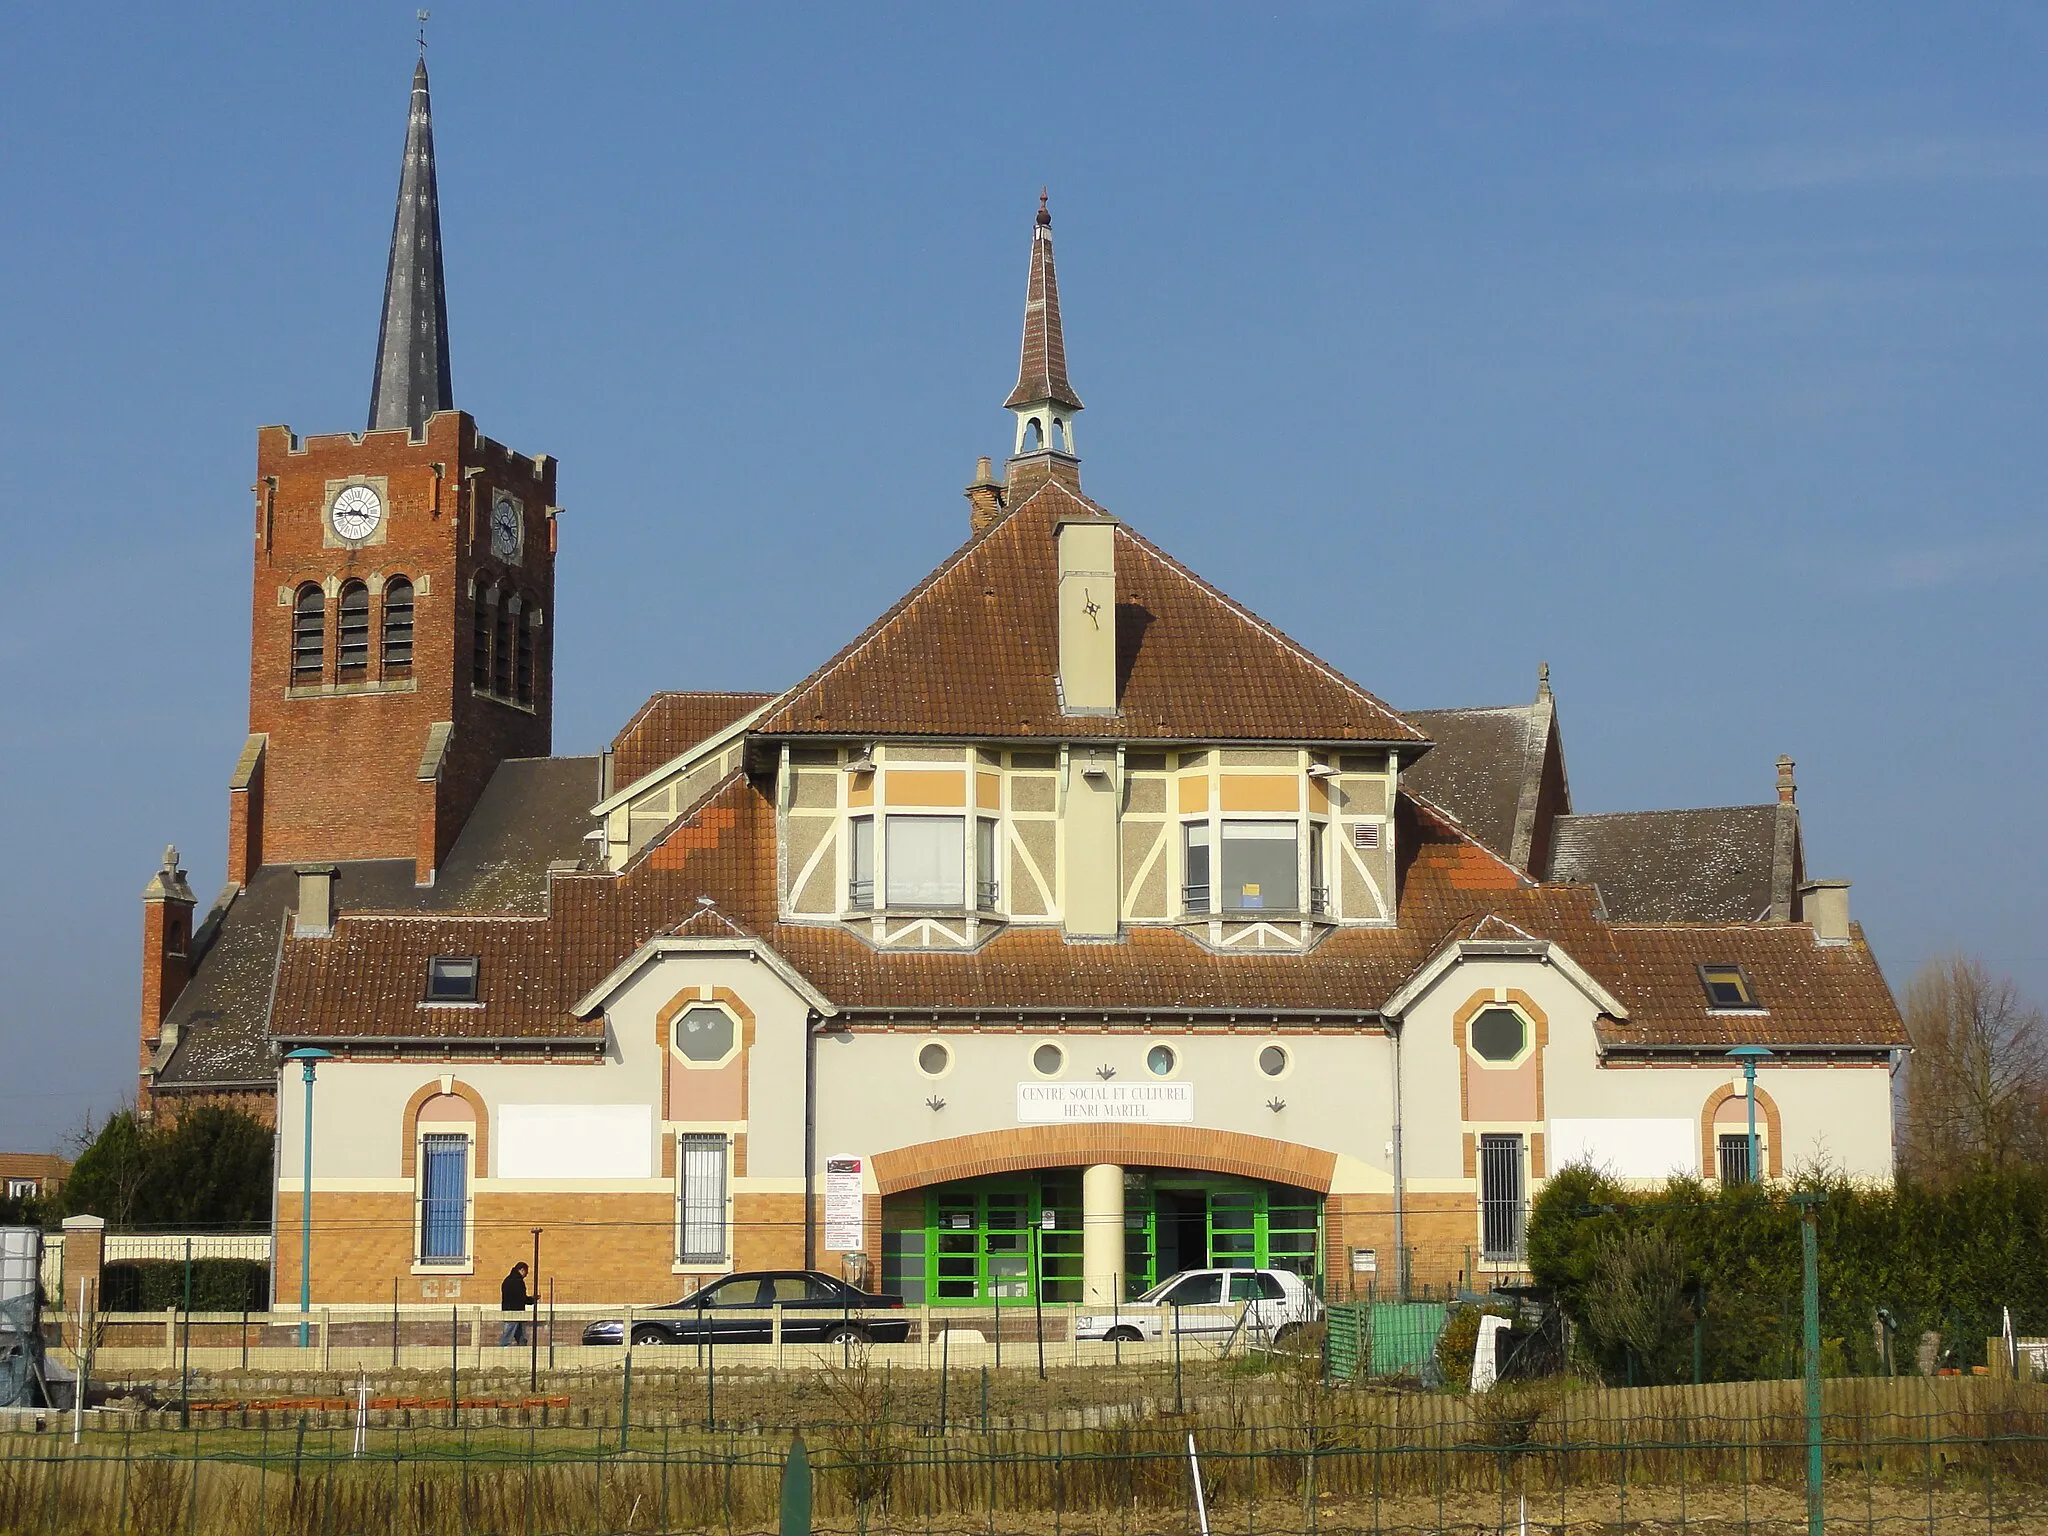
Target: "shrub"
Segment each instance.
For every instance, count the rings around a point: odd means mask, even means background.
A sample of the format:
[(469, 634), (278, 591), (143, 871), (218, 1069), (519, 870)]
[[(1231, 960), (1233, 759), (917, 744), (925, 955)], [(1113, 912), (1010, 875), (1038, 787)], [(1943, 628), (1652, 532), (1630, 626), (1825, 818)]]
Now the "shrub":
[[(102, 1271), (101, 1308), (107, 1311), (159, 1311), (184, 1304), (185, 1266), (181, 1260), (143, 1260), (108, 1263)], [(243, 1309), (262, 1310), (268, 1306), (270, 1266), (248, 1259), (196, 1259), (192, 1265), (192, 1310), (199, 1312), (231, 1312)]]

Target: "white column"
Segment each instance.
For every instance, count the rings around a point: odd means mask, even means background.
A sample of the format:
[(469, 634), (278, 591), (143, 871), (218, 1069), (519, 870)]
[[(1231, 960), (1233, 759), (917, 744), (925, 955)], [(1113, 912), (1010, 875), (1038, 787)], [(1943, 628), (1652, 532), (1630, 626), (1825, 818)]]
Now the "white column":
[(1120, 1299), (1125, 1262), (1124, 1203), (1124, 1169), (1119, 1165), (1102, 1164), (1086, 1167), (1083, 1177), (1083, 1301), (1090, 1305), (1108, 1305)]

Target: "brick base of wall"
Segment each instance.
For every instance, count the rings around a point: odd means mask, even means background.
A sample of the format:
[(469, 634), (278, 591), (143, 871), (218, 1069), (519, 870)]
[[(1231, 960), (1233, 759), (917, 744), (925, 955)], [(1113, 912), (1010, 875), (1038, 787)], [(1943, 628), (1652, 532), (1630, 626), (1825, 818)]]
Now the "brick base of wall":
[[(312, 1209), (311, 1301), (317, 1305), (390, 1305), (395, 1281), (400, 1304), (495, 1305), (503, 1277), (521, 1260), (532, 1263), (534, 1227), (541, 1228), (537, 1294), (565, 1303), (612, 1302), (637, 1303), (673, 1300), (697, 1287), (704, 1272), (675, 1273), (674, 1200), (665, 1194), (537, 1193), (479, 1194), (473, 1204), (471, 1243), (473, 1265), (414, 1272), (414, 1199), (408, 1192), (315, 1192)], [(732, 1256), (734, 1269), (797, 1268), (803, 1259), (802, 1196), (739, 1194), (733, 1200)], [(278, 1195), (275, 1294), (283, 1305), (295, 1305), (299, 1293), (302, 1208), (297, 1193)]]

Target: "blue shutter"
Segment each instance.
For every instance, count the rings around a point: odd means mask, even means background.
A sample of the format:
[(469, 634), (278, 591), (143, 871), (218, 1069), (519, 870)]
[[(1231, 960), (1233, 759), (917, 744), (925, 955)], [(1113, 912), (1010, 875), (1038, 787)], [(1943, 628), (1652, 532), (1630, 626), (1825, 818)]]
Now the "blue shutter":
[(466, 1257), (465, 1245), (469, 1138), (461, 1134), (430, 1134), (423, 1137), (422, 1159), (420, 1256), (423, 1263), (462, 1263)]

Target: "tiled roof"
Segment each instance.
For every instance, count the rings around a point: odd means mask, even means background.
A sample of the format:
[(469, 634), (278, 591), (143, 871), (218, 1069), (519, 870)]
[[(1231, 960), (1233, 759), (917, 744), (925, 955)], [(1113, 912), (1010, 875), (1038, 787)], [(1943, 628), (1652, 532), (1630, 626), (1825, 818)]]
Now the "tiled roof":
[(775, 697), (767, 693), (737, 692), (662, 692), (650, 698), (612, 741), (612, 787), (620, 790), (712, 736)]
[[(1739, 1044), (1790, 1046), (1902, 1047), (1908, 1042), (1896, 1004), (1859, 927), (1848, 944), (1818, 945), (1806, 923), (1744, 923), (1721, 925), (1617, 925), (1611, 930), (1621, 959), (1632, 1017), (1626, 1025), (1604, 1024), (1602, 1033), (1610, 1047), (1645, 1046), (1729, 1047)], [(1710, 1011), (1698, 968), (1702, 964), (1731, 964), (1742, 966), (1759, 1011)]]
[(1419, 743), (1426, 738), (1387, 706), (1120, 523), (1115, 544), (1119, 714), (1111, 718), (1063, 715), (1057, 695), (1056, 526), (1061, 517), (1100, 515), (1100, 509), (1051, 481), (981, 537), (963, 546), (845, 649), (781, 699), (754, 728), (762, 734), (890, 734), (1003, 738), (1080, 736), (1137, 739)]
[[(1521, 933), (1555, 941), (1630, 1010), (1631, 1020), (1607, 1031), (1615, 1045), (1720, 1044), (1733, 1028), (1760, 1028), (1776, 1043), (1891, 1045), (1897, 1024), (1880, 975), (1863, 946), (1817, 947), (1806, 925), (1620, 929), (1600, 920), (1589, 888), (1534, 884), (1417, 803), (1403, 798), (1400, 846), (1405, 850), (1398, 927), (1337, 929), (1308, 954), (1214, 954), (1174, 928), (1135, 928), (1116, 944), (1068, 944), (1056, 930), (1012, 927), (971, 952), (879, 951), (845, 928), (778, 923), (773, 882), (774, 807), (759, 787), (737, 772), (621, 874), (558, 875), (547, 921), (343, 915), (332, 938), (288, 939), (278, 987), (278, 1033), (306, 1020), (323, 1035), (586, 1039), (598, 1021), (571, 1021), (567, 1008), (653, 936), (682, 930), (715, 934), (725, 922), (770, 944), (843, 1013), (927, 1012), (1312, 1013), (1368, 1018), (1448, 937)], [(453, 1019), (418, 1006), (426, 960), (437, 951), (480, 954), (482, 1006)], [(1709, 1017), (1691, 965), (1730, 958), (1751, 968), (1770, 1021)]]
[(1780, 807), (1773, 804), (1722, 808), (1563, 816), (1556, 821), (1549, 874), (1554, 879), (1598, 886), (1608, 917), (1618, 922), (1745, 922), (1768, 917), (1772, 908)]
[(1027, 297), (1018, 382), (1004, 406), (1010, 408), (1042, 402), (1061, 404), (1075, 410), (1083, 408), (1068, 378), (1050, 220), (1042, 198), (1034, 229), (1027, 284)]
[[(546, 910), (548, 863), (578, 857), (597, 791), (597, 758), (510, 759), (499, 765), (431, 887), (418, 887), (413, 860), (342, 861), (335, 896), (340, 912), (539, 914)], [(200, 963), (166, 1017), (177, 1043), (156, 1074), (156, 1088), (166, 1092), (269, 1080), (275, 1072), (267, 1031), (281, 935), (296, 898), (297, 878), (293, 866), (273, 865), (260, 869), (245, 889), (225, 891), (194, 938)]]

